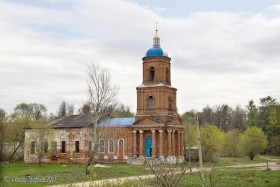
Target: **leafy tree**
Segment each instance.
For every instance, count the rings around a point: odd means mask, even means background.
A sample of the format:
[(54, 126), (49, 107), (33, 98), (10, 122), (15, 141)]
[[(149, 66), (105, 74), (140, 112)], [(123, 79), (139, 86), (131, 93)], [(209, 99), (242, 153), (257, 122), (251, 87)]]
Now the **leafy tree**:
[[(258, 127), (260, 127), (264, 130), (262, 131), (268, 132), (269, 130), (270, 114), (272, 109), (278, 104), (275, 99), (270, 96), (266, 96), (268, 97), (262, 98), (260, 100), (259, 114)], [(270, 131), (269, 133), (271, 133)]]
[(241, 135), (239, 139), (238, 146), (238, 148), (241, 154), (248, 156), (251, 159), (249, 160), (253, 160), (256, 155), (262, 152), (266, 148), (267, 144), (267, 142), (266, 137), (261, 128), (255, 127), (248, 127)]
[(195, 124), (196, 124), (195, 113), (194, 111), (190, 111), (185, 113), (181, 116), (181, 119), (183, 123), (185, 126), (185, 145), (188, 146), (192, 147), (197, 145), (197, 136)]
[(237, 147), (240, 134), (239, 130), (235, 129), (233, 129), (226, 132), (224, 137), (225, 143), (223, 149), (223, 155), (226, 156), (234, 157), (239, 156), (238, 147)]
[(6, 141), (12, 144), (14, 148), (12, 153), (8, 156), (10, 161), (17, 152), (23, 146), (24, 142), (25, 135), (24, 133), (24, 129), (37, 122), (46, 119), (45, 113), (47, 110), (45, 106), (41, 104), (35, 103), (19, 103), (14, 109), (14, 113), (11, 115), (9, 123), (7, 123), (7, 127), (5, 135), (5, 141)]
[(203, 152), (204, 158), (205, 159), (208, 161), (215, 161), (216, 158), (220, 153), (222, 149), (224, 142), (224, 135), (216, 126), (212, 125), (204, 125), (203, 127), (202, 125), (200, 136), (201, 134), (201, 143), (203, 148)]
[(24, 129), (28, 127), (31, 123), (31, 121), (25, 118), (14, 118), (6, 124), (5, 141), (9, 143), (9, 145), (13, 147), (12, 152), (7, 152), (8, 160), (10, 160), (16, 155), (17, 151), (21, 149), (23, 146), (25, 136), (24, 135)]
[(2, 152), (3, 154), (4, 143), (5, 139), (3, 138), (5, 138), (4, 134), (5, 136), (6, 126), (6, 112), (2, 109), (0, 107), (0, 161), (2, 161), (3, 157)]
[(114, 109), (113, 113), (113, 117), (118, 117), (116, 118), (121, 117), (133, 117), (136, 115), (132, 112), (131, 112), (129, 107), (122, 104), (120, 104)]
[(26, 119), (32, 121), (36, 121), (41, 119), (44, 118), (44, 114), (47, 110), (45, 106), (41, 104), (35, 103), (20, 103), (22, 104), (18, 104), (14, 109), (13, 119), (14, 118), (21, 119)]
[(267, 151), (270, 155), (280, 156), (280, 136), (278, 135), (276, 135), (272, 137), (269, 143)]
[(272, 109), (270, 115), (270, 128), (271, 130), (268, 148), (267, 151), (269, 154), (276, 155), (280, 155), (280, 105), (278, 105)]
[(246, 125), (249, 126), (256, 126), (258, 118), (258, 110), (253, 100), (250, 100), (248, 105), (246, 107), (248, 111), (246, 122)]
[(270, 115), (270, 124), (275, 126), (276, 127), (280, 128), (280, 105), (278, 105), (273, 108), (272, 109)]

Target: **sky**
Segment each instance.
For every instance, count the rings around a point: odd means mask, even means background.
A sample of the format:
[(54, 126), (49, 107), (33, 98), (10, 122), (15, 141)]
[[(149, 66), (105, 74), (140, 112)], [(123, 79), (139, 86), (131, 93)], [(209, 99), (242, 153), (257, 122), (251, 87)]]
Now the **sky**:
[(142, 59), (147, 51), (152, 45), (156, 22), (157, 22), (162, 48), (167, 51), (172, 63), (171, 75), (172, 86), (177, 88), (177, 105), (179, 114), (194, 109), (199, 111), (206, 105), (214, 106), (228, 103), (232, 108), (240, 104), (244, 109), (251, 98), (258, 104), (260, 98), (270, 95), (280, 101), (280, 1), (272, 0), (174, 0), (75, 0), (0, 0), (0, 107), (8, 113), (12, 112), (16, 105), (23, 102), (44, 104), (47, 108), (49, 113), (57, 113), (59, 106), (63, 100), (74, 104), (77, 111), (87, 99), (87, 69), (92, 63), (110, 70), (114, 84), (118, 84), (119, 90), (118, 96), (119, 102), (130, 107), (132, 111), (136, 112), (136, 87), (142, 84)]

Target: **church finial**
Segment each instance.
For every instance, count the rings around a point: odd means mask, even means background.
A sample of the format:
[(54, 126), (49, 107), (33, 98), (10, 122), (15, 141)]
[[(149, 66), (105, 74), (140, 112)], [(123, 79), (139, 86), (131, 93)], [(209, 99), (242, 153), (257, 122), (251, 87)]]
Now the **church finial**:
[(159, 48), (160, 46), (160, 37), (158, 35), (158, 24), (156, 21), (156, 31), (155, 29), (156, 32), (153, 41), (154, 39), (153, 47), (155, 48)]
[(156, 30), (155, 37), (156, 38), (160, 37), (158, 35), (158, 23), (156, 21), (156, 28), (155, 32)]

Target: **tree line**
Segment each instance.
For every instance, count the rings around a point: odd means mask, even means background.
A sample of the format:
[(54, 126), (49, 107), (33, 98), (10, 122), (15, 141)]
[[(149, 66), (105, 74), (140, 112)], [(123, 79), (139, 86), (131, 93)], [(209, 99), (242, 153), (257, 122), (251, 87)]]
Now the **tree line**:
[(226, 104), (214, 106), (207, 105), (200, 111), (191, 110), (181, 115), (182, 121), (187, 126), (186, 130), (189, 134), (186, 133), (186, 146), (197, 146), (196, 128), (195, 130), (196, 117), (198, 117), (198, 122), (201, 129), (201, 135), (204, 157), (207, 160), (215, 160), (219, 155), (230, 156), (237, 156), (246, 155), (252, 160), (258, 153), (274, 155), (280, 155), (280, 104), (276, 100), (276, 99), (269, 96), (259, 99), (259, 104), (257, 104), (252, 100), (249, 101), (245, 108), (243, 108), (239, 105), (233, 108)]

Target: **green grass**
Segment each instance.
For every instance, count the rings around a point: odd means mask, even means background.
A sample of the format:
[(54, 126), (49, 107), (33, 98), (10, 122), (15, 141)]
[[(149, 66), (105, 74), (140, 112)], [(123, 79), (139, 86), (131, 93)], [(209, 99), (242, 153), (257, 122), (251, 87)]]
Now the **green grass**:
[(259, 157), (260, 156), (256, 156), (253, 160), (251, 160), (247, 157), (242, 157), (230, 158), (222, 157), (219, 159), (219, 163), (225, 163), (234, 164), (232, 165), (237, 164), (250, 164), (263, 163), (269, 160), (267, 160), (267, 159)]
[[(89, 176), (85, 176), (85, 165), (81, 164), (43, 164), (39, 168), (38, 164), (26, 164), (22, 162), (11, 162), (13, 163), (2, 165), (0, 167), (1, 175), (0, 180), (4, 187), (15, 187), (20, 186), (24, 187), (31, 186), (39, 186), (37, 187), (56, 184), (71, 183), (83, 181), (104, 179), (122, 177), (140, 175), (144, 175), (152, 172), (146, 167), (142, 166), (133, 166), (121, 163), (117, 163), (105, 164), (109, 168), (99, 168), (97, 167), (93, 168), (93, 175)], [(55, 183), (48, 184), (46, 183), (40, 183), (32, 184), (24, 182), (20, 183), (4, 182), (4, 177), (6, 176), (11, 180), (12, 177), (16, 178), (39, 177), (55, 177)]]
[(263, 156), (264, 158), (273, 159), (279, 159), (280, 161), (280, 156), (272, 156), (267, 155)]
[[(221, 171), (215, 171), (211, 173), (212, 179), (212, 183), (214, 186), (227, 187), (243, 186), (250, 187), (250, 186), (267, 187), (267, 186), (276, 187), (280, 186), (280, 172), (278, 171), (253, 170), (251, 169), (230, 169), (226, 169)], [(182, 186), (199, 186), (201, 183), (199, 173), (195, 173), (191, 175), (191, 179), (189, 174), (185, 175), (182, 181)], [(207, 185), (205, 186), (210, 186), (210, 172), (205, 172), (205, 180)]]
[[(39, 187), (49, 185), (71, 183), (87, 181), (132, 176), (151, 174), (149, 167), (143, 166), (134, 166), (121, 163), (103, 163), (109, 168), (99, 168), (97, 167), (93, 168), (93, 175), (89, 176), (85, 176), (85, 165), (81, 164), (44, 164), (40, 167), (36, 164), (26, 164), (22, 162), (13, 162), (9, 164), (0, 165), (0, 181), (4, 187), (14, 187), (21, 186), (19, 187), (37, 186)], [(214, 176), (222, 181), (231, 181), (230, 186), (242, 185), (241, 182), (245, 182), (246, 186), (254, 186), (254, 184), (261, 184), (261, 186), (272, 186), (276, 184), (280, 186), (280, 171), (258, 171), (238, 169), (227, 168), (224, 172), (220, 171), (215, 171)], [(241, 158), (225, 158), (221, 157), (216, 163), (204, 163), (204, 167), (207, 168), (227, 166), (238, 164), (245, 164), (264, 163), (268, 159), (257, 157), (252, 161), (245, 157)], [(47, 184), (49, 183), (38, 183), (34, 184), (26, 183), (3, 183), (4, 178), (5, 176), (10, 178), (13, 177), (17, 178), (38, 177), (55, 177), (55, 183)], [(199, 185), (199, 177), (198, 173), (193, 173), (193, 184)], [(184, 176), (183, 185), (189, 185), (187, 182), (189, 178), (188, 174)], [(199, 163), (192, 163), (192, 167), (197, 167)], [(187, 169), (188, 166), (188, 162), (183, 163)], [(130, 181), (127, 186), (131, 185), (134, 181)], [(226, 183), (220, 186), (226, 186), (227, 182), (223, 182)], [(205, 177), (209, 179), (209, 173)], [(157, 185), (154, 181), (152, 185)], [(247, 179), (252, 181), (248, 183)], [(167, 166), (168, 167), (174, 167), (172, 166)]]
[[(280, 171), (266, 171), (247, 169), (246, 170), (242, 169), (227, 169), (229, 168), (221, 170), (213, 171), (211, 174), (211, 183), (210, 180), (210, 172), (204, 172), (205, 178), (205, 182), (206, 186), (211, 186), (228, 187), (244, 186), (249, 187), (280, 187)], [(105, 187), (126, 187), (139, 186), (137, 187), (151, 186), (160, 187), (161, 185), (158, 179), (154, 178), (153, 179), (143, 180), (139, 180), (133, 181), (129, 180), (124, 183), (120, 184), (115, 184), (109, 183), (105, 184)], [(184, 186), (193, 187), (197, 187), (201, 186), (201, 182), (200, 178), (199, 173), (193, 173), (192, 175), (188, 174), (184, 175), (182, 180), (177, 187), (186, 187)]]
[[(251, 164), (264, 163), (270, 160), (263, 158), (261, 158), (257, 156), (257, 157), (254, 158), (254, 160), (251, 160), (247, 157), (220, 157), (217, 162), (205, 162), (203, 163), (204, 167), (215, 167), (228, 166), (240, 164)], [(194, 162), (192, 163), (192, 167), (198, 167), (200, 163)], [(185, 167), (189, 167), (189, 163), (187, 162), (185, 162)]]

